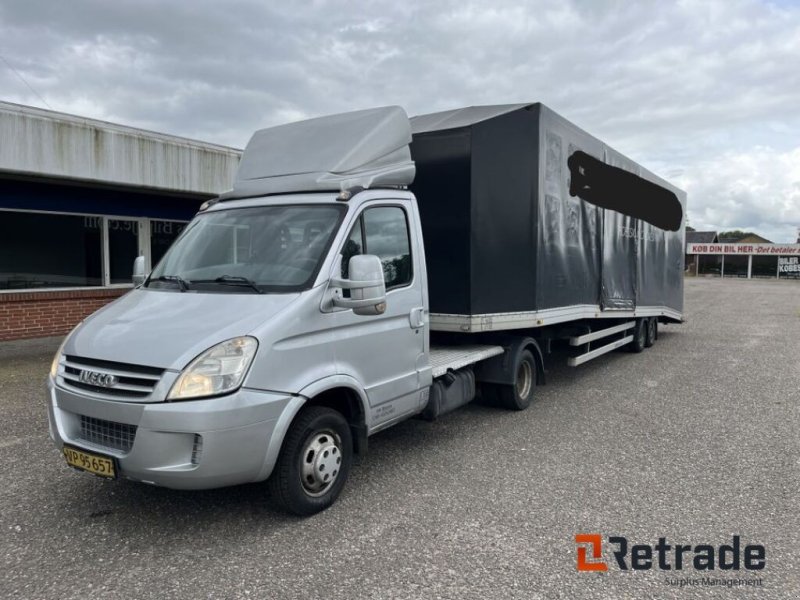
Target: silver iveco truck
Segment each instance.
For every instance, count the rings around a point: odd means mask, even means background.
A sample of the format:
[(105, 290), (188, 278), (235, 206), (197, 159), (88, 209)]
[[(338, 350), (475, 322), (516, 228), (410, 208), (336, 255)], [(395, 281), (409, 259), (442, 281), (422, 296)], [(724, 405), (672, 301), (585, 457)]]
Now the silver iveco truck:
[[(528, 406), (545, 375), (545, 358), (556, 344), (569, 349), (568, 364), (576, 365), (623, 346), (638, 352), (656, 342), (658, 322), (681, 321), (685, 195), (539, 104), (468, 108), (409, 119), (400, 107), (388, 107), (314, 119), (256, 132), (245, 150), (233, 189), (205, 205), (149, 275), (140, 256), (134, 267), (134, 289), (86, 319), (66, 338), (54, 358), (47, 386), (50, 434), (69, 466), (109, 478), (123, 478), (171, 488), (202, 489), (266, 480), (272, 500), (285, 510), (306, 516), (331, 506), (344, 487), (355, 455), (366, 453), (368, 436), (415, 415), (431, 420), (481, 396), (489, 403), (520, 411)], [(639, 190), (634, 208), (619, 195)]]

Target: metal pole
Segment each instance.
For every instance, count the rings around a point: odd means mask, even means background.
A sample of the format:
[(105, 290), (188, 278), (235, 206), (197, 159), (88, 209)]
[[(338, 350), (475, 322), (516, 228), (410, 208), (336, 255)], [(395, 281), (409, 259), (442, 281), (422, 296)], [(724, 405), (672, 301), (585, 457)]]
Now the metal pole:
[(753, 255), (751, 254), (749, 255), (748, 256), (748, 261), (747, 278), (750, 279), (752, 278), (752, 263)]
[(137, 226), (138, 232), (139, 254), (145, 256), (146, 272), (152, 271), (151, 233), (150, 220), (146, 218), (137, 219), (138, 224)]
[(110, 260), (109, 227), (109, 218), (105, 216), (99, 218), (99, 220), (101, 231), (101, 255), (102, 259), (101, 278), (101, 285), (105, 287), (110, 285)]
[(723, 253), (721, 256), (721, 278), (724, 278), (724, 272), (725, 260), (725, 256)]
[(696, 254), (698, 255), (695, 255), (696, 275), (697, 278), (699, 275), (699, 263), (701, 255), (700, 254)]

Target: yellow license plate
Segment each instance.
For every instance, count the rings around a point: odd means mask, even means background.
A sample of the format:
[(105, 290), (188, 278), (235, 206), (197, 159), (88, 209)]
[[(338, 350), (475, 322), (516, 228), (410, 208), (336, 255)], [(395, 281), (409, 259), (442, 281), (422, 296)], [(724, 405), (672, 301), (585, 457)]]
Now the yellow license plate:
[(69, 446), (64, 446), (63, 451), (66, 461), (69, 465), (92, 473), (107, 478), (116, 478), (115, 465), (113, 459), (108, 457), (86, 452)]

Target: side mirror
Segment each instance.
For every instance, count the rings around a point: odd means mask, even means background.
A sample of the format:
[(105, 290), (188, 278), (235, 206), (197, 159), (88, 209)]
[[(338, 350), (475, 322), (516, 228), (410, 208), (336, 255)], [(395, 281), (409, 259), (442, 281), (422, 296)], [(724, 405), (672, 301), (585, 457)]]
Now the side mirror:
[[(353, 309), (355, 314), (365, 316), (383, 314), (386, 309), (386, 295), (383, 268), (379, 257), (372, 255), (356, 255), (351, 258), (348, 264), (349, 279), (332, 279), (331, 283), (334, 288), (333, 302), (334, 306)], [(351, 298), (345, 298), (342, 293), (343, 289), (351, 289)]]
[(138, 256), (134, 261), (132, 279), (134, 286), (139, 286), (143, 284), (146, 279), (147, 275), (145, 271), (145, 256)]

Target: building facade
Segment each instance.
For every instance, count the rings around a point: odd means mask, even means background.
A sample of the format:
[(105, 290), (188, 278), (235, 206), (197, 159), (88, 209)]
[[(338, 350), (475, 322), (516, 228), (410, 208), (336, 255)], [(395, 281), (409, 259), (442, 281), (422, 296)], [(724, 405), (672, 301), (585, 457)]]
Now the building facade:
[[(690, 275), (706, 274), (709, 270), (713, 270), (716, 265), (714, 261), (709, 261), (708, 258), (702, 255), (690, 254), (685, 254), (685, 260), (684, 264), (686, 273)], [(697, 231), (693, 229), (687, 228), (685, 236), (687, 247), (692, 244), (699, 243), (718, 243), (718, 233), (714, 231)]]
[[(687, 241), (686, 253), (688, 266), (687, 274), (697, 276), (717, 276), (721, 277), (790, 279), (795, 280), (800, 279), (800, 244), (787, 244), (754, 242), (723, 243), (715, 237), (713, 241)], [(713, 233), (711, 232), (695, 232), (699, 233)]]
[(130, 289), (134, 257), (143, 255), (148, 269), (157, 262), (204, 201), (231, 187), (241, 152), (236, 149), (0, 101), (0, 340), (5, 340), (65, 334), (89, 314)]

